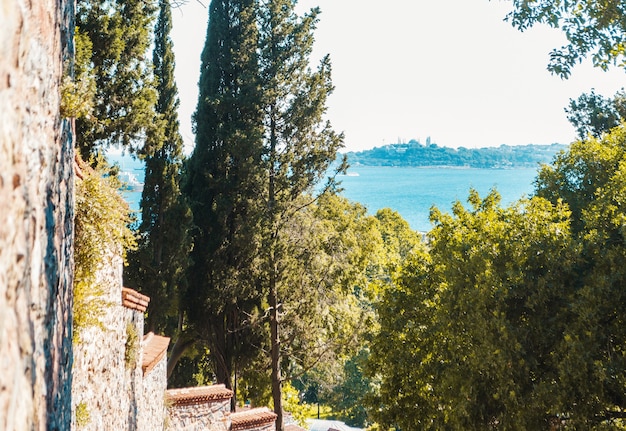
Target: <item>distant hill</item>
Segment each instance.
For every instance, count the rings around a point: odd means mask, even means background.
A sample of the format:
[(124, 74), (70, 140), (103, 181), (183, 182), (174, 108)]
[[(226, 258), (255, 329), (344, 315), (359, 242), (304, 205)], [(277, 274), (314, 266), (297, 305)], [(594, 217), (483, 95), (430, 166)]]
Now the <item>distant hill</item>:
[(439, 147), (435, 144), (424, 145), (417, 141), (413, 140), (408, 143), (392, 144), (364, 151), (347, 153), (348, 161), (351, 166), (363, 165), (368, 166), (442, 167), (498, 168), (535, 167), (542, 163), (550, 163), (558, 152), (569, 147), (563, 144), (537, 145), (532, 144), (517, 146), (502, 145), (498, 147), (489, 147), (476, 149)]

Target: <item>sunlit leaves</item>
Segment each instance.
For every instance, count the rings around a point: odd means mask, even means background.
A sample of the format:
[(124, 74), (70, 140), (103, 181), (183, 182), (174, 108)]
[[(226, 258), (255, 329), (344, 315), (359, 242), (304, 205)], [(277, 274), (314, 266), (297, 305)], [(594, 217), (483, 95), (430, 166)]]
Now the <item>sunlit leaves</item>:
[(512, 0), (514, 9), (507, 17), (512, 24), (521, 30), (525, 30), (537, 23), (545, 23), (552, 27), (561, 29), (567, 38), (569, 44), (560, 48), (554, 49), (550, 54), (550, 61), (548, 69), (552, 72), (564, 78), (569, 77), (573, 66), (590, 56), (594, 64), (602, 69), (606, 69), (613, 65), (622, 68), (626, 67), (626, 22), (624, 18), (626, 14), (626, 4), (621, 0), (575, 0), (571, 1), (551, 0)]

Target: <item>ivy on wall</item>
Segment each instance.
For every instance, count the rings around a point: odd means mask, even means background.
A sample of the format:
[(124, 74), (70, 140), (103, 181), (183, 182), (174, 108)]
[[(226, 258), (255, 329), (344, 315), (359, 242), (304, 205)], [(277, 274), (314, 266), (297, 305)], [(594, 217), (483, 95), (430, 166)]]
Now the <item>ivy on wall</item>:
[(105, 292), (102, 286), (98, 283), (97, 272), (115, 255), (121, 254), (125, 261), (127, 250), (132, 249), (136, 246), (136, 240), (128, 226), (131, 221), (128, 205), (118, 193), (120, 182), (114, 175), (108, 175), (108, 167), (103, 161), (97, 163), (94, 170), (77, 158), (76, 202), (75, 207), (75, 235), (74, 252), (75, 266), (73, 318), (73, 342), (79, 342), (81, 331), (90, 326), (102, 326), (99, 317), (107, 304), (103, 296)]

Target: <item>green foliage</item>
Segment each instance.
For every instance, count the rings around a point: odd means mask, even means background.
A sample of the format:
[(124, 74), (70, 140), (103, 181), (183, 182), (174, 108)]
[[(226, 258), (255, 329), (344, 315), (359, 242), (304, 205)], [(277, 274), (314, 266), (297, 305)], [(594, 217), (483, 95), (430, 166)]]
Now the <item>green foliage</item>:
[(124, 356), (125, 364), (126, 369), (130, 370), (134, 370), (136, 368), (139, 357), (140, 347), (140, 340), (139, 335), (135, 326), (132, 322), (128, 322), (126, 326), (126, 331), (125, 352)]
[(87, 117), (92, 114), (93, 108), (94, 98), (96, 90), (94, 77), (90, 73), (90, 69), (83, 67), (88, 63), (92, 48), (91, 40), (77, 29), (74, 36), (75, 50), (74, 64), (75, 65), (73, 74), (67, 67), (61, 87), (61, 104), (60, 111), (62, 116), (68, 118), (82, 118)]
[(569, 151), (559, 154), (552, 165), (542, 167), (537, 180), (537, 196), (502, 209), (496, 191), (481, 199), (473, 190), (468, 198), (470, 209), (455, 203), (452, 215), (432, 210), (433, 229), (429, 234), (429, 249), (415, 251), (394, 277), (394, 286), (384, 290), (376, 306), (381, 326), (371, 343), (371, 355), (367, 368), (374, 389), (367, 399), (371, 415), (383, 428), (472, 430), (487, 429), (512, 430), (541, 429), (622, 429), (626, 395), (626, 333), (622, 311), (626, 305), (624, 289), (626, 260), (626, 129), (617, 126), (600, 139), (591, 138), (572, 144)]
[(140, 291), (151, 298), (146, 320), (148, 330), (174, 337), (178, 329), (178, 321), (181, 310), (180, 299), (185, 289), (185, 272), (189, 264), (188, 254), (191, 247), (189, 233), (191, 226), (191, 215), (190, 210), (180, 190), (183, 150), (183, 142), (179, 132), (177, 87), (174, 78), (174, 59), (171, 40), (169, 35), (171, 27), (171, 14), (169, 1), (161, 0), (160, 11), (155, 31), (155, 45), (153, 59), (157, 83), (158, 98), (156, 106), (156, 122), (161, 125), (160, 133), (149, 135), (147, 146), (154, 149), (153, 153), (145, 156), (145, 176), (141, 202), (142, 217), (139, 227), (139, 245), (136, 251), (129, 254), (129, 264), (125, 271), (124, 277), (127, 285)]
[(257, 51), (256, 2), (251, 0), (235, 1), (211, 1), (205, 46), (203, 50), (198, 103), (194, 118), (196, 145), (186, 165), (186, 179), (183, 189), (191, 207), (194, 221), (193, 235), (192, 264), (187, 272), (188, 291), (185, 297), (184, 308), (188, 317), (188, 331), (199, 341), (206, 343), (210, 349), (217, 381), (232, 387), (232, 378), (235, 368), (243, 372), (246, 364), (254, 360), (256, 347), (261, 345), (260, 327), (254, 316), (258, 316), (261, 299), (259, 288), (259, 231), (263, 163), (261, 101)]
[(270, 367), (269, 358), (265, 355), (254, 355), (248, 366), (244, 367), (240, 372), (238, 376), (238, 401), (241, 405), (248, 403), (254, 406), (268, 406), (272, 404), (271, 382), (269, 373), (267, 371)]
[(604, 418), (613, 427), (621, 415), (614, 413), (626, 407), (626, 333), (622, 316), (626, 301), (623, 287), (625, 279), (626, 251), (625, 223), (626, 219), (626, 130), (621, 126), (613, 129), (601, 139), (591, 139), (573, 144), (569, 152), (558, 157), (553, 166), (544, 168), (540, 173), (537, 185), (537, 193), (551, 200), (561, 199), (571, 206), (574, 231), (581, 248), (579, 265), (576, 269), (576, 294), (570, 301), (573, 318), (565, 333), (558, 357), (560, 361), (559, 380), (568, 391), (560, 394), (559, 400), (562, 411), (572, 411), (572, 422), (580, 428), (600, 427)]
[(206, 347), (200, 343), (196, 343), (190, 348), (186, 350), (182, 356), (178, 359), (176, 367), (168, 378), (168, 387), (173, 388), (180, 388), (211, 385), (214, 381), (213, 364), (210, 357), (210, 353)]
[(127, 226), (130, 220), (128, 206), (118, 193), (119, 183), (113, 176), (105, 176), (105, 167), (100, 165), (97, 170), (82, 165), (82, 178), (76, 179), (75, 229), (74, 254), (75, 270), (74, 274), (73, 337), (74, 342), (79, 342), (81, 331), (88, 326), (100, 326), (99, 317), (107, 303), (101, 298), (105, 291), (97, 282), (97, 271), (118, 253), (125, 259), (126, 251), (135, 247), (135, 238)]
[(594, 64), (606, 70), (611, 64), (622, 68), (626, 68), (626, 19), (626, 4), (621, 0), (577, 0), (571, 1), (549, 0), (512, 0), (514, 10), (506, 17), (514, 26), (523, 31), (537, 23), (543, 23), (555, 28), (561, 28), (567, 38), (569, 44), (551, 52), (548, 70), (564, 78), (569, 77), (572, 67), (590, 54)]
[(91, 420), (90, 413), (87, 405), (85, 402), (81, 402), (76, 405), (75, 409), (76, 421), (76, 425), (80, 428), (87, 426)]
[(569, 108), (565, 110), (568, 115), (568, 119), (572, 125), (576, 127), (579, 139), (584, 140), (590, 135), (596, 138), (600, 138), (602, 134), (607, 132), (612, 128), (618, 126), (622, 121), (626, 120), (626, 94), (623, 90), (615, 95), (613, 99), (609, 99), (597, 94), (593, 90), (588, 94), (583, 94), (576, 100), (570, 99)]
[[(268, 184), (263, 194), (264, 208), (262, 228), (262, 287), (267, 299), (269, 317), (272, 390), (278, 428), (282, 427), (281, 387), (283, 368), (292, 356), (290, 351), (300, 338), (310, 338), (311, 328), (302, 333), (299, 323), (308, 320), (299, 318), (296, 311), (308, 305), (314, 309), (318, 304), (309, 302), (308, 298), (329, 298), (332, 302), (338, 291), (329, 290), (323, 272), (303, 271), (305, 262), (315, 263), (316, 249), (301, 248), (294, 238), (302, 238), (298, 231), (298, 220), (307, 206), (306, 197), (322, 181), (343, 143), (343, 135), (336, 133), (329, 122), (324, 121), (327, 99), (333, 90), (329, 57), (324, 57), (316, 70), (310, 70), (309, 59), (314, 41), (313, 34), (320, 9), (314, 9), (302, 17), (295, 14), (295, 0), (279, 0), (265, 3), (259, 9), (260, 75), (262, 80), (264, 116), (264, 184)], [(335, 317), (332, 309), (318, 315), (327, 322), (332, 322)], [(331, 190), (334, 184), (331, 177), (324, 190)], [(300, 294), (308, 299), (293, 301)], [(300, 279), (293, 277), (298, 273), (305, 276)], [(322, 333), (320, 338), (324, 340), (328, 333)], [(338, 170), (345, 171), (345, 162)]]
[(291, 413), (296, 422), (303, 427), (307, 427), (306, 421), (309, 416), (310, 406), (301, 403), (298, 391), (288, 382), (283, 383), (283, 406), (286, 412)]
[(153, 85), (150, 66), (147, 57), (150, 44), (150, 35), (155, 9), (153, 0), (79, 0), (77, 4), (76, 21), (77, 33), (90, 40), (91, 54), (76, 58), (76, 72), (78, 77), (85, 75), (95, 80), (95, 95), (91, 115), (76, 118), (76, 138), (79, 151), (83, 158), (87, 159), (100, 147), (120, 144), (132, 150), (141, 151), (149, 154), (151, 149), (143, 147), (145, 137), (155, 131), (154, 110), (156, 95)]
[(552, 348), (562, 337), (567, 321), (559, 318), (568, 314), (566, 297), (570, 294), (572, 277), (568, 270), (576, 261), (575, 247), (569, 236), (568, 212), (564, 206), (554, 207), (545, 200), (536, 198), (508, 208), (500, 208), (498, 194), (493, 192), (483, 200), (473, 191), (469, 198), (472, 207), (469, 211), (457, 202), (453, 215), (441, 214), (435, 209), (432, 217), (436, 226), (430, 234), (430, 249), (413, 254), (395, 281), (395, 288), (386, 290), (378, 307), (381, 329), (373, 340), (369, 376), (380, 380), (380, 390), (372, 395), (369, 402), (374, 419), (383, 426), (405, 429), (488, 429), (498, 423), (498, 429), (542, 429), (547, 421), (555, 371), (552, 356)]
[(344, 198), (328, 194), (319, 198), (317, 202), (294, 214), (282, 229), (283, 239), (280, 245), (286, 249), (280, 263), (290, 269), (281, 273), (281, 282), (277, 291), (281, 301), (281, 350), (285, 358), (285, 378), (314, 368), (323, 374), (331, 375), (340, 372), (344, 358), (356, 353), (362, 341), (361, 336), (372, 324), (372, 316), (363, 305), (369, 286), (366, 271), (372, 254), (376, 253), (375, 247), (381, 245), (376, 219), (366, 215), (365, 208)]
[(364, 367), (370, 352), (366, 349), (362, 349), (359, 353), (346, 361), (343, 368), (343, 377), (338, 385), (332, 388), (331, 393), (325, 401), (330, 405), (332, 405), (339, 419), (344, 421), (347, 425), (357, 427), (365, 427), (368, 423), (368, 416), (364, 401), (366, 395), (372, 391), (372, 381), (364, 374)]
[(619, 127), (602, 139), (592, 139), (573, 143), (569, 151), (560, 154), (551, 165), (543, 166), (538, 175), (536, 186), (536, 194), (555, 203), (562, 199), (567, 204), (572, 212), (572, 223), (576, 233), (582, 232), (585, 228), (586, 217), (584, 213), (590, 210), (590, 206), (600, 197), (599, 193), (605, 192), (607, 185), (614, 181), (614, 177), (625, 157), (626, 151), (624, 144), (624, 127)]

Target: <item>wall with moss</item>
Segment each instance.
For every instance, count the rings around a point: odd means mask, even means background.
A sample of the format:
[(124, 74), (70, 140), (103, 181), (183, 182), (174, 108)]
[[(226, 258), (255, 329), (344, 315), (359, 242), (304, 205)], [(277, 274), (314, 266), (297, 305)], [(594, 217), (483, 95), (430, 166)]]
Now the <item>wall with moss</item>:
[(67, 430), (70, 422), (70, 373), (72, 361), (71, 330), (71, 311), (73, 212), (73, 148), (69, 123), (61, 119), (59, 111), (59, 88), (64, 62), (72, 51), (74, 2), (63, 0), (3, 0), (0, 4), (0, 362), (0, 429), (7, 431), (20, 430)]
[(72, 429), (81, 430), (136, 430), (139, 407), (143, 394), (141, 360), (141, 341), (143, 334), (143, 313), (128, 309), (122, 305), (122, 271), (123, 265), (121, 249), (112, 251), (96, 274), (97, 295), (92, 299), (100, 304), (98, 312), (98, 323), (84, 327), (74, 341), (74, 360), (72, 390), (72, 399), (73, 412)]

